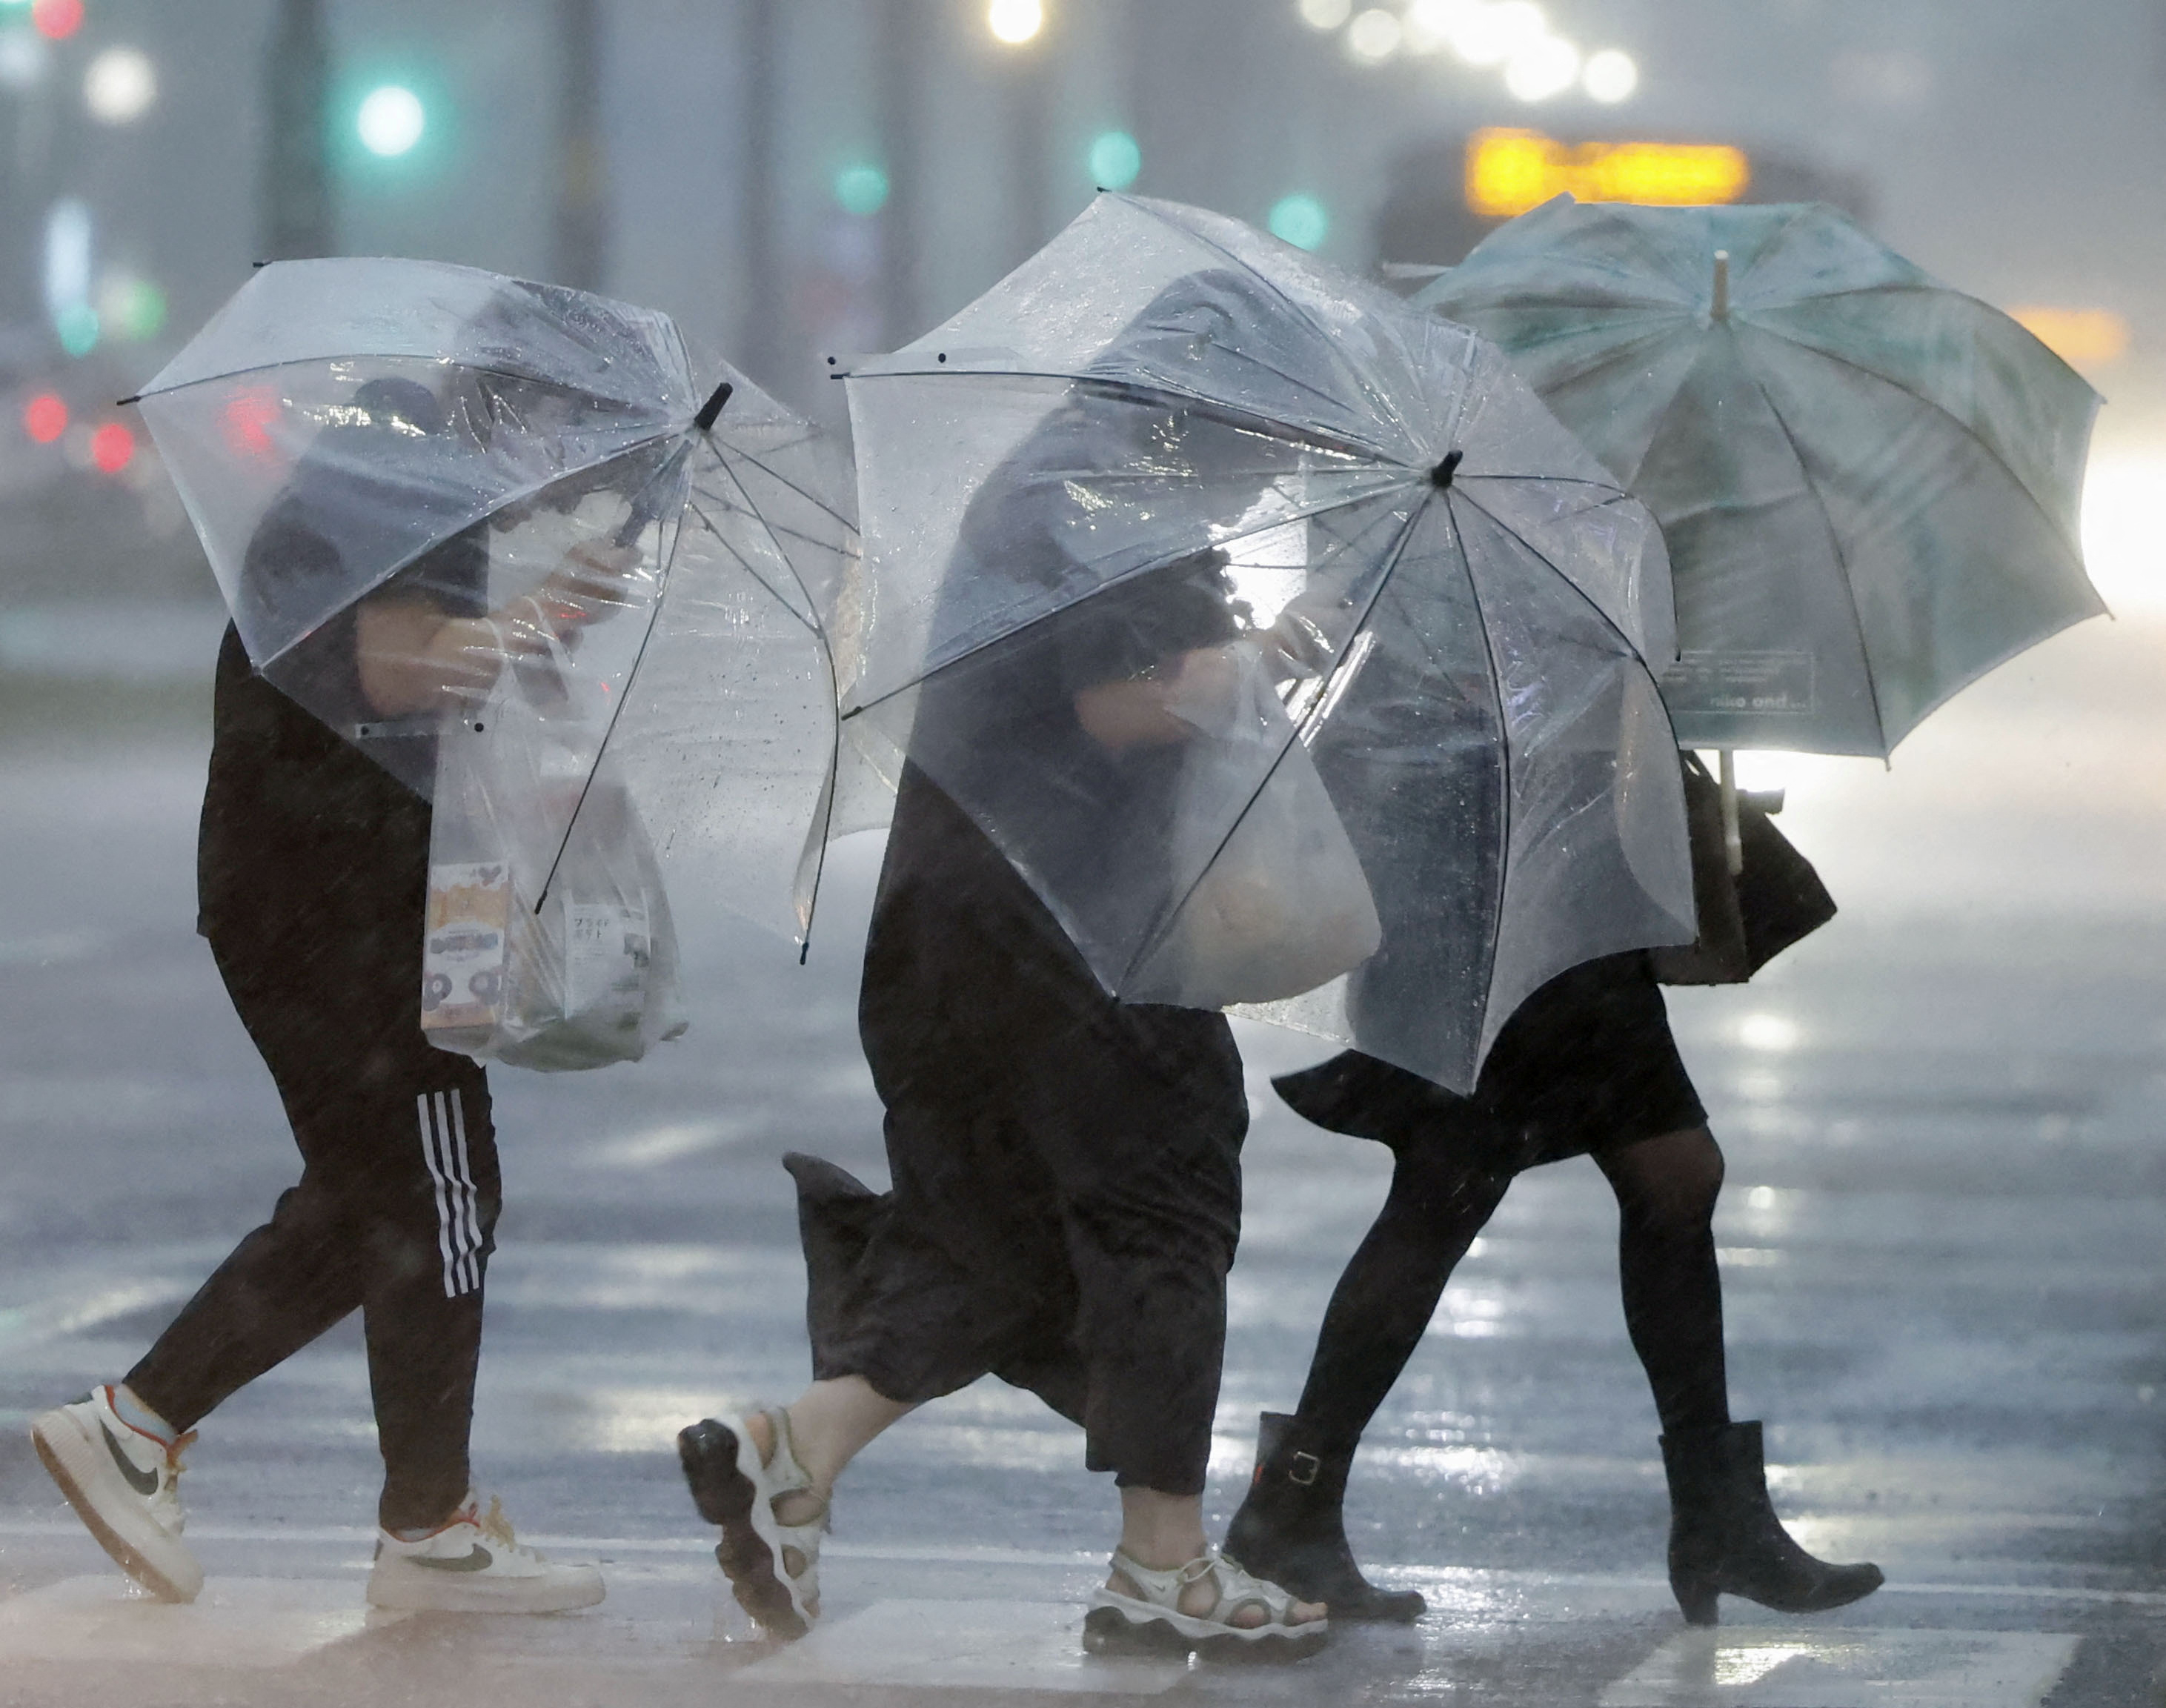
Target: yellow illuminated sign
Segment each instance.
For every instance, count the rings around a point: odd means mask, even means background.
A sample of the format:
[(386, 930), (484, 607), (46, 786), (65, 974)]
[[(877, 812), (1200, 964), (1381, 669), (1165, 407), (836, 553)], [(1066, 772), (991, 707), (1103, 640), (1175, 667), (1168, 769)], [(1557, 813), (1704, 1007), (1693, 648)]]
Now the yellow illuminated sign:
[(2045, 306), (2024, 306), (2010, 310), (2012, 317), (2071, 366), (2079, 368), (2109, 366), (2126, 353), (2131, 340), (2131, 328), (2123, 316), (2105, 309), (2076, 309)]
[(1673, 205), (1725, 204), (1739, 201), (1751, 184), (1751, 165), (1744, 151), (1731, 146), (1631, 142), (1568, 145), (1531, 130), (1492, 129), (1476, 132), (1469, 140), (1466, 159), (1466, 193), (1468, 207), (1478, 215), (1512, 218), (1565, 193), (1582, 201)]

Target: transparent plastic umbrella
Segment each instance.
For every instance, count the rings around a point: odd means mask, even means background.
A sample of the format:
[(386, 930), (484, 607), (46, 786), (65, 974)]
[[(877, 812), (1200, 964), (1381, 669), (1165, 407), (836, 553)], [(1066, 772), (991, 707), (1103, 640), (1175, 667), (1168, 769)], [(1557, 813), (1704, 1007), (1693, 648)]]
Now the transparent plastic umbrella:
[(2097, 394), (2031, 334), (2005, 315), (1941, 284), (1825, 205), (1650, 208), (1559, 198), (1499, 229), (1412, 300), (1495, 340), (1553, 411), (1661, 521), (1671, 556), (1682, 658), (1663, 680), (1665, 701), (1686, 744), (1884, 756), (1932, 709), (1984, 671), (2103, 606), (2082, 567), (2078, 500)]
[[(1360, 1047), (1445, 1084), (1465, 1087), (1512, 1008), (1557, 970), (1612, 950), (1691, 939), (1693, 909), (1675, 743), (1644, 658), (1671, 655), (1667, 570), (1652, 519), (1563, 431), (1487, 343), (1235, 221), (1174, 204), (1104, 194), (1046, 249), (950, 321), (893, 356), (852, 364), (848, 375), (870, 596), (854, 622), (843, 725), (850, 750), (890, 785), (907, 757), (1004, 850), (1115, 997), (1233, 1008)], [(1242, 964), (1233, 941), (1243, 920), (1272, 919), (1288, 945), (1329, 912), (1337, 939)], [(1159, 722), (1132, 742), (1122, 732), (1140, 693)]]
[[(499, 710), (526, 708), (574, 775), (513, 809), (531, 856), (522, 862), (536, 905), (605, 756), (666, 863), (697, 862), (701, 888), (792, 935), (802, 935), (808, 896), (796, 876), (833, 754), (833, 684), (816, 613), (848, 578), (857, 550), (846, 462), (815, 431), (722, 363), (700, 377), (667, 315), (582, 293), (426, 261), (340, 258), (263, 266), (144, 390), (140, 401), (257, 672), (418, 792), (432, 794), (442, 736), (474, 717), (487, 685), (515, 669), (537, 672), (533, 693)], [(515, 644), (483, 664), (473, 690), (412, 689), (433, 662), (398, 653), (404, 631), (368, 616), (416, 605), (489, 622)], [(568, 551), (600, 546), (610, 568), (573, 646), (511, 662), (521, 611), (541, 621)]]

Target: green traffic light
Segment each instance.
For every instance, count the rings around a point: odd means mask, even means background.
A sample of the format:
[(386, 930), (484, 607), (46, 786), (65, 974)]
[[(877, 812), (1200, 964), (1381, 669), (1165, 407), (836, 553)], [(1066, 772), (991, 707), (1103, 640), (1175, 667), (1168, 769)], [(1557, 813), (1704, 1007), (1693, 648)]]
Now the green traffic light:
[[(155, 283), (134, 278), (119, 283), (112, 291), (106, 314), (118, 335), (125, 341), (136, 341), (153, 337), (164, 328), (169, 308), (164, 293)], [(101, 301), (107, 301), (103, 293)]]
[(1139, 146), (1133, 136), (1117, 130), (1100, 134), (1091, 143), (1088, 153), (1088, 165), (1093, 183), (1109, 190), (1123, 190), (1133, 183), (1140, 172), (1143, 160)]
[(1273, 235), (1298, 248), (1313, 251), (1321, 246), (1329, 234), (1330, 223), (1327, 209), (1317, 198), (1302, 193), (1285, 196), (1271, 208), (1267, 225)]
[(372, 90), (362, 99), (356, 114), (356, 131), (364, 148), (379, 158), (394, 158), (409, 153), (420, 141), (426, 128), (427, 114), (420, 98), (410, 88), (400, 84), (384, 84)]
[(55, 330), (63, 351), (72, 357), (86, 357), (94, 350), (100, 340), (101, 326), (97, 311), (87, 304), (77, 303), (61, 309), (55, 318)]
[(832, 188), (836, 201), (846, 213), (863, 217), (878, 214), (887, 203), (891, 190), (888, 176), (879, 165), (869, 162), (856, 162), (844, 166), (836, 173)]

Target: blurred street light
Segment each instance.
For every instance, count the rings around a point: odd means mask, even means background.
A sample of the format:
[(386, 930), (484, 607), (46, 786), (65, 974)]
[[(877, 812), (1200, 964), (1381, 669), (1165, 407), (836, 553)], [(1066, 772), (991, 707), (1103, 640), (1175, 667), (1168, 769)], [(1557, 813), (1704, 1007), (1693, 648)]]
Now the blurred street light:
[(1045, 20), (1043, 0), (991, 0), (986, 13), (988, 29), (996, 40), (1008, 45), (1021, 45), (1033, 40), (1042, 31)]
[(1352, 0), (1300, 0), (1299, 11), (1305, 23), (1320, 31), (1334, 31), (1345, 24), (1352, 13)]
[(45, 76), (50, 61), (50, 50), (45, 39), (30, 28), (17, 25), (0, 26), (0, 87), (18, 93), (35, 87)]
[(1507, 63), (1504, 77), (1506, 88), (1516, 98), (1530, 103), (1546, 100), (1571, 88), (1578, 82), (1582, 62), (1580, 51), (1570, 40), (1546, 34), (1526, 41), (1514, 50)]
[(90, 453), (92, 463), (98, 470), (108, 474), (118, 474), (126, 468), (134, 457), (136, 442), (133, 431), (122, 422), (109, 421), (98, 427), (90, 438)]
[(1370, 63), (1379, 63), (1394, 55), (1402, 45), (1404, 31), (1398, 15), (1382, 8), (1371, 8), (1355, 17), (1348, 30), (1347, 46), (1356, 59)]
[(1596, 101), (1607, 104), (1617, 103), (1629, 98), (1636, 88), (1639, 77), (1636, 64), (1629, 55), (1617, 49), (1600, 50), (1588, 58), (1581, 79), (1587, 93)]
[(41, 445), (52, 444), (62, 436), (69, 424), (69, 411), (64, 399), (55, 393), (44, 392), (30, 397), (24, 407), (22, 418), (24, 431), (33, 442)]
[(1533, 0), (1498, 0), (1498, 3), (1476, 1), (1455, 10), (1449, 26), (1448, 39), (1453, 52), (1468, 65), (1482, 68), (1503, 65), (1523, 48), (1549, 35), (1546, 19)]
[(1466, 0), (1414, 0), (1406, 8), (1403, 22), (1407, 48), (1412, 52), (1428, 55), (1449, 45), (1451, 29), (1459, 14), (1466, 9)]
[(96, 306), (101, 325), (127, 341), (138, 341), (155, 336), (165, 325), (168, 306), (164, 293), (153, 283), (127, 272), (110, 271), (100, 280)]
[(835, 175), (832, 188), (837, 204), (847, 213), (865, 218), (877, 214), (887, 204), (891, 189), (888, 174), (877, 164), (862, 161), (844, 166)]
[(356, 129), (363, 146), (378, 157), (394, 158), (407, 154), (420, 142), (426, 126), (426, 114), (420, 97), (411, 89), (400, 84), (386, 84), (372, 89), (362, 99), (357, 112)]
[(1297, 248), (1311, 251), (1319, 248), (1329, 233), (1329, 214), (1318, 198), (1307, 193), (1294, 193), (1281, 198), (1270, 210), (1267, 224), (1271, 234)]
[(45, 308), (63, 350), (72, 357), (87, 355), (96, 346), (100, 331), (98, 317), (89, 301), (92, 283), (94, 224), (89, 206), (78, 198), (65, 197), (51, 204), (45, 221), (43, 286)]
[(54, 317), (55, 332), (63, 351), (71, 357), (79, 358), (89, 355), (98, 346), (102, 329), (95, 309), (85, 302), (64, 306)]
[(2010, 309), (2010, 315), (2073, 368), (2094, 369), (2110, 366), (2126, 354), (2132, 341), (2132, 330), (2126, 318), (2111, 310), (2026, 304)]
[(74, 35), (82, 26), (84, 16), (82, 0), (34, 0), (32, 9), (33, 24), (40, 34), (50, 40), (64, 40)]
[(1139, 175), (1142, 163), (1141, 149), (1133, 136), (1118, 130), (1101, 133), (1091, 143), (1088, 155), (1088, 167), (1093, 183), (1101, 188), (1117, 191), (1128, 188)]
[(91, 115), (101, 123), (115, 126), (128, 124), (141, 117), (156, 102), (157, 87), (155, 66), (148, 56), (133, 47), (116, 46), (103, 50), (92, 59), (85, 74), (84, 98)]

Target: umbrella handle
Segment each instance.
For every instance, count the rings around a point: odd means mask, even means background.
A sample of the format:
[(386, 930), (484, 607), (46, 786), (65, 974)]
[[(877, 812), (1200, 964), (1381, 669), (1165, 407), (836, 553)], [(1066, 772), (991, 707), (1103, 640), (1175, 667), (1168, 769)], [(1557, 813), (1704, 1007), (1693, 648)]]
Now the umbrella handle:
[(1738, 797), (1733, 750), (1725, 748), (1719, 750), (1720, 793), (1724, 842), (1727, 869), (1733, 878), (1741, 875), (1743, 865)]

